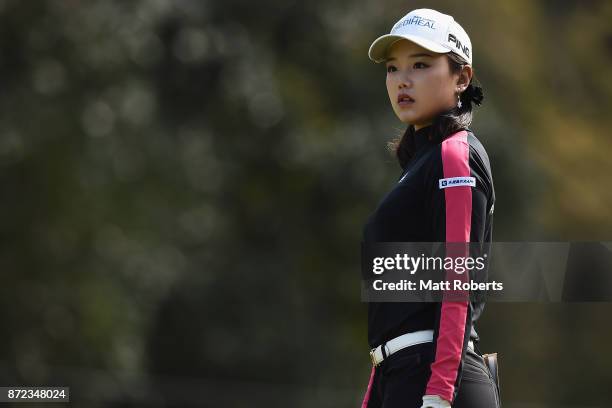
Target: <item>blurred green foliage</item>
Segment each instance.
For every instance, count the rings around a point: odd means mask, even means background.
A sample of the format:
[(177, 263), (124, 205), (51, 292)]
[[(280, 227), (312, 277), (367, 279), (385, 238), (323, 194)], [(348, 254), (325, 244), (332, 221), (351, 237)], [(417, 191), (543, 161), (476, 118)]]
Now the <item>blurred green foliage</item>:
[[(606, 240), (611, 232), (611, 122), (612, 2), (598, 1), (349, 2), (145, 0), (124, 1), (5, 1), (0, 2), (0, 205), (1, 257), (0, 317), (5, 329), (0, 339), (0, 385), (70, 385), (75, 406), (224, 406), (356, 407), (360, 403), (369, 374), (366, 335), (366, 309), (359, 297), (359, 245), (362, 224), (400, 172), (384, 145), (405, 128), (392, 114), (384, 84), (384, 69), (366, 58), (370, 42), (411, 9), (428, 6), (453, 15), (473, 38), (475, 71), (485, 91), (485, 102), (476, 112), (473, 127), (491, 156), (497, 196), (494, 240)], [(609, 304), (489, 304), (479, 326), (483, 352), (499, 351), (505, 407), (609, 406), (612, 356), (608, 349), (612, 333)]]

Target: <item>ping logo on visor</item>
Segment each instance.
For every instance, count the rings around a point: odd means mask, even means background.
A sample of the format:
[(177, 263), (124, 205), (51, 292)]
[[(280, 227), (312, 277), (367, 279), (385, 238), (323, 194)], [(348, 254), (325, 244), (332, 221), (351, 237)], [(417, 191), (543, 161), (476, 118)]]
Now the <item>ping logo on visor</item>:
[(463, 186), (467, 186), (476, 187), (476, 182), (475, 177), (453, 177), (447, 178), (439, 179), (439, 189), (442, 189), (450, 187)]

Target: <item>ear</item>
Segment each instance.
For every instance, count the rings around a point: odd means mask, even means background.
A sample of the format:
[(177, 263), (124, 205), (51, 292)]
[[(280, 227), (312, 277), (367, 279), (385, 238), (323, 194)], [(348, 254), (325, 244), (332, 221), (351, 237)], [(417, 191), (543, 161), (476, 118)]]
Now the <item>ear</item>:
[(468, 87), (473, 76), (473, 69), (471, 65), (464, 65), (461, 71), (457, 80), (457, 87), (464, 89)]

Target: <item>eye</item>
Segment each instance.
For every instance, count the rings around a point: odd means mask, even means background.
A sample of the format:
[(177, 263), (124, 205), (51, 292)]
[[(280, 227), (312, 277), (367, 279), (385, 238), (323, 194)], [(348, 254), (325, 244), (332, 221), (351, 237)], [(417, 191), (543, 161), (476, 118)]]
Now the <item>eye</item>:
[(392, 72), (396, 70), (395, 66), (391, 65), (388, 65), (387, 68), (387, 73), (388, 73)]
[(424, 63), (420, 62), (416, 62), (414, 65), (415, 67), (420, 64), (421, 65), (425, 67), (428, 67), (428, 65)]

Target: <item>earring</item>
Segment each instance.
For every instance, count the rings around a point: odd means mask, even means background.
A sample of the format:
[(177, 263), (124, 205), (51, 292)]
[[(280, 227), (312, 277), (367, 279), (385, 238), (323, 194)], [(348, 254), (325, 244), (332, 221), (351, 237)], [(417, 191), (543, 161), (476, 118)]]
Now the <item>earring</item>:
[(457, 108), (461, 108), (462, 107), (462, 103), (460, 99), (460, 93), (458, 93), (457, 96), (458, 99)]

